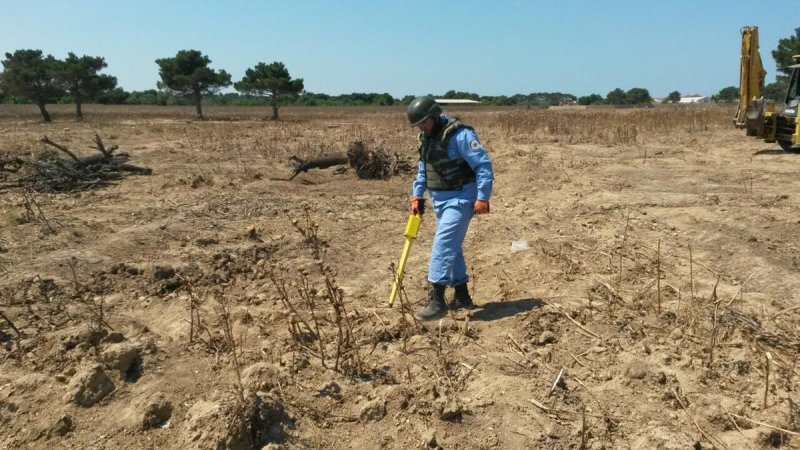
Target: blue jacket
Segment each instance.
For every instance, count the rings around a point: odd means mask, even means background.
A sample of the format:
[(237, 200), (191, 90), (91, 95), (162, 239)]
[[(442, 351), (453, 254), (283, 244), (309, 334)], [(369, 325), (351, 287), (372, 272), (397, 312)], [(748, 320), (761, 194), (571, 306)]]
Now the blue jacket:
[[(463, 158), (475, 172), (476, 181), (465, 185), (458, 191), (428, 191), (433, 203), (458, 198), (474, 201), (475, 199), (489, 201), (491, 196), (493, 181), (493, 168), (489, 158), (475, 131), (469, 128), (462, 127), (455, 131), (453, 137), (449, 139), (447, 147), (448, 156), (452, 158)], [(420, 161), (418, 165), (418, 172), (413, 184), (412, 196), (422, 198), (426, 190), (426, 174), (424, 162)], [(440, 124), (446, 123), (449, 117), (445, 115), (440, 115)]]

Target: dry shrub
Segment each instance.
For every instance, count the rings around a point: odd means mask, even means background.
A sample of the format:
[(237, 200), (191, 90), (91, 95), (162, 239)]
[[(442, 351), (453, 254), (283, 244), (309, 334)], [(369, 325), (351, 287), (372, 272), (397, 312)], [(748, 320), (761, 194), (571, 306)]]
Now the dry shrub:
[(359, 349), (358, 337), (352, 319), (348, 312), (343, 289), (337, 283), (334, 270), (326, 260), (328, 242), (319, 235), (319, 226), (311, 217), (312, 212), (310, 206), (304, 203), (302, 220), (293, 219), (292, 224), (303, 237), (303, 242), (313, 260), (311, 269), (302, 268), (298, 270), (298, 277), (288, 283), (291, 278), (287, 268), (275, 265), (270, 270), (269, 277), (282, 303), (290, 314), (289, 331), (296, 346), (318, 358), (323, 367), (328, 367), (329, 362), (333, 359), (333, 370), (356, 375), (363, 373), (363, 369)]
[(360, 140), (350, 144), (347, 151), (347, 155), (350, 165), (354, 167), (359, 178), (366, 179), (387, 179), (400, 173), (410, 173), (417, 168), (411, 161), (402, 158), (395, 152), (393, 156), (389, 151), (380, 148), (376, 149), (367, 148)]

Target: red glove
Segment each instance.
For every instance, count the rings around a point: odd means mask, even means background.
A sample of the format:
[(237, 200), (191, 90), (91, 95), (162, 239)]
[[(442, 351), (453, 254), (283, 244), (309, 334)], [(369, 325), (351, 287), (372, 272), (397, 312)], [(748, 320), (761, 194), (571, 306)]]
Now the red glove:
[(476, 200), (475, 204), (474, 205), (474, 213), (477, 214), (486, 214), (490, 212), (490, 205), (488, 201), (480, 200)]
[(423, 198), (415, 197), (411, 199), (411, 214), (420, 215), (421, 217), (424, 213), (425, 205), (425, 201)]

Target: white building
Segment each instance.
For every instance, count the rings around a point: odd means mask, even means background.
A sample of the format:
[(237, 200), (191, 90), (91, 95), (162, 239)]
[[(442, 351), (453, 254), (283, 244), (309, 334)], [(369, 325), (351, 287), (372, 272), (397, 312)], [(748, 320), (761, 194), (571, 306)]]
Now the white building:
[(687, 95), (682, 95), (678, 103), (682, 104), (705, 103), (710, 102), (710, 98), (699, 94), (685, 94)]
[(439, 104), (444, 105), (450, 104), (453, 105), (465, 105), (480, 104), (480, 102), (475, 100), (465, 99), (452, 99), (438, 98), (434, 100)]

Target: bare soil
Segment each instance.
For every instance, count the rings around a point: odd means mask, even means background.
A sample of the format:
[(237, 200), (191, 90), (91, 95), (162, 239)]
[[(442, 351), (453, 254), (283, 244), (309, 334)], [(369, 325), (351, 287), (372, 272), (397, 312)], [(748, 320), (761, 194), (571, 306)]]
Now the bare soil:
[[(493, 161), (496, 176), (491, 215), (474, 218), (464, 246), (477, 310), (454, 312), (440, 322), (418, 324), (410, 314), (425, 301), (428, 254), (435, 223), (428, 214), (412, 250), (400, 300), (390, 309), (386, 303), (402, 245), (411, 183), (408, 174), (384, 180), (360, 180), (353, 168), (312, 169), (289, 180), (294, 168), (290, 156), (306, 159), (346, 150), (354, 141), (414, 161), (417, 141), (400, 108), (282, 108), (280, 122), (265, 121), (266, 108), (206, 108), (207, 121), (193, 121), (191, 108), (84, 107), (85, 121), (73, 122), (69, 105), (51, 107), (56, 122), (43, 125), (30, 105), (0, 108), (0, 152), (25, 157), (49, 150), (40, 141), (43, 135), (81, 155), (90, 155), (95, 133), (131, 156), (130, 163), (153, 168), (152, 176), (134, 174), (105, 188), (52, 195), (7, 188), (0, 192), (0, 382), (0, 448), (233, 448), (521, 448), (572, 449), (800, 448), (800, 398), (797, 393), (800, 308), (800, 157), (732, 129), (730, 108), (690, 107), (643, 110), (579, 109), (466, 109), (455, 113), (476, 128)], [(14, 174), (0, 172), (0, 185)]]

